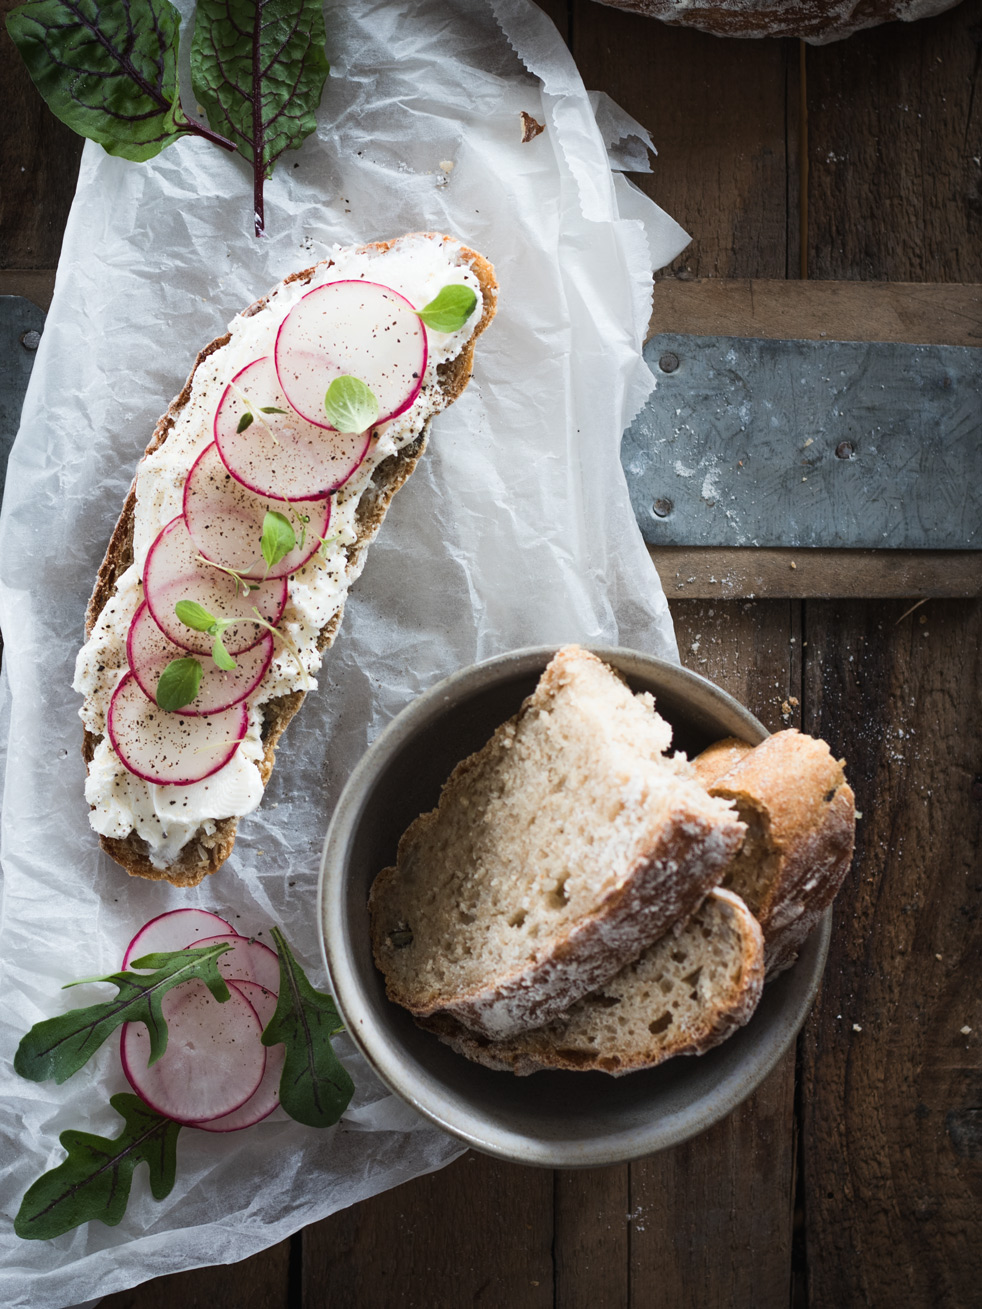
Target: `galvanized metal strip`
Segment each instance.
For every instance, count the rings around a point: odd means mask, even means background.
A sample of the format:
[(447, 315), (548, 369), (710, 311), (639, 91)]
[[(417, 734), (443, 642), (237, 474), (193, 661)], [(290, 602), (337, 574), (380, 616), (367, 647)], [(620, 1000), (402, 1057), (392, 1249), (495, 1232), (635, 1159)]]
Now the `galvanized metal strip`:
[(11, 446), (18, 429), (23, 402), (36, 351), (45, 322), (45, 313), (31, 302), (19, 296), (0, 296), (0, 501), (2, 501), (7, 462)]
[(624, 438), (622, 456), (634, 510), (650, 545), (982, 549), (982, 349), (934, 345), (696, 337), (662, 333), (649, 341), (644, 355), (659, 385)]

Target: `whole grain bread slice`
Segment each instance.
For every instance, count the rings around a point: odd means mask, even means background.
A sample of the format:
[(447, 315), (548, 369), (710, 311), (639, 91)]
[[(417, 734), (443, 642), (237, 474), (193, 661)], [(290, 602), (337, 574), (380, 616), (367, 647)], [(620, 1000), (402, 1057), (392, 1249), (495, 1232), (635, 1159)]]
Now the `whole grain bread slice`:
[(459, 764), (444, 787), (437, 809), (418, 818), (401, 839), (396, 864), (378, 874), (370, 896), (373, 949), (390, 997), (422, 1018), (442, 1011), (490, 1039), (542, 1025), (602, 984), (672, 925), (691, 914), (722, 874), (744, 833), (727, 804), (710, 798), (685, 765), (666, 756), (672, 730), (656, 713), (650, 696), (634, 696), (621, 678), (590, 653), (572, 645), (559, 651), (516, 716), (497, 730), (482, 750)]
[(764, 980), (763, 939), (759, 925), (739, 896), (717, 887), (678, 932), (669, 932), (596, 991), (588, 994), (547, 1025), (503, 1040), (489, 1041), (443, 1015), (416, 1020), (459, 1053), (484, 1066), (524, 1076), (541, 1070), (600, 1071), (616, 1076), (655, 1066), (677, 1055), (699, 1055), (722, 1042), (752, 1017), (760, 997)]
[[(741, 896), (761, 923), (765, 942), (765, 959), (768, 978), (792, 965), (800, 949), (841, 886), (852, 859), (855, 834), (855, 799), (845, 779), (842, 761), (836, 760), (825, 742), (790, 729), (776, 733), (752, 749), (736, 750), (723, 741), (692, 762), (707, 783), (710, 794), (733, 802), (748, 831), (723, 879), (723, 885)], [(734, 764), (720, 774), (718, 764), (727, 758), (727, 745)]]
[[(125, 838), (99, 837), (103, 849), (130, 874), (185, 887), (195, 886), (221, 866), (234, 848), (238, 819), (220, 818), (209, 835), (203, 826), (168, 867), (158, 869), (151, 860), (146, 842), (135, 831)], [(430, 426), (428, 419), (417, 438), (378, 465), (357, 507), (358, 538), (348, 549), (346, 571), (349, 578), (357, 577), (363, 565), (363, 553), (377, 534), (391, 500), (412, 473), (424, 449)], [(484, 311), (471, 337), (457, 357), (438, 366), (437, 373), (443, 408), (458, 398), (471, 378), (476, 338), (484, 331), (495, 314), (497, 286), (492, 265), (482, 256), (440, 234), (426, 233), (427, 238), (454, 246), (456, 262), (467, 263), (480, 281)], [(114, 592), (119, 578), (133, 562), (133, 528), (136, 499), (135, 477), (101, 564), (86, 614), (86, 637), (90, 637), (97, 619)], [(261, 776), (264, 787), (272, 773), (278, 741), (305, 698), (304, 692), (293, 692), (268, 701), (263, 707)], [(183, 389), (160, 419), (145, 452), (149, 455), (164, 443), (190, 398), (194, 375), (203, 362), (232, 339), (226, 333), (200, 350)], [(322, 651), (332, 645), (342, 618), (343, 605), (320, 632), (317, 648)], [(328, 260), (285, 278), (285, 283), (307, 282), (332, 260)], [(85, 730), (82, 752), (88, 766), (101, 739)], [(379, 251), (389, 250), (405, 237), (361, 247)], [(262, 311), (268, 299), (264, 296), (248, 308), (246, 316)]]

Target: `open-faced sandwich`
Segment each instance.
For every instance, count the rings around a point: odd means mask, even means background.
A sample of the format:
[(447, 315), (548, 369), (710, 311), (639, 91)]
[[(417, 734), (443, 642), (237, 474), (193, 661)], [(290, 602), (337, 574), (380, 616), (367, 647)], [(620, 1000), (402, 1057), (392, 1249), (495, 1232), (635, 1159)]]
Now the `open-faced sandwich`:
[(90, 820), (108, 854), (131, 873), (191, 887), (220, 866), (233, 848), (238, 818), (256, 809), (273, 766), (277, 742), (305, 696), (338, 629), (348, 589), (360, 571), (392, 497), (416, 466), (433, 416), (459, 396), (470, 378), (475, 341), (495, 313), (496, 282), (487, 260), (448, 237), (428, 233), (333, 251), (328, 259), (287, 279), (233, 320), (227, 333), (202, 349), (184, 389), (159, 422), (137, 472), (97, 578), (86, 619), (87, 640), (78, 657), (74, 687), (81, 693)]

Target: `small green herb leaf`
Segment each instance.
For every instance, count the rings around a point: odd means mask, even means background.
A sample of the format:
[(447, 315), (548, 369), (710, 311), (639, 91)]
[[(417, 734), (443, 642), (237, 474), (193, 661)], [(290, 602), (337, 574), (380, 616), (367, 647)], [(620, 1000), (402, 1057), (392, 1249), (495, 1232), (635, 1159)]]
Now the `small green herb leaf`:
[(183, 657), (172, 660), (165, 668), (158, 681), (156, 692), (156, 701), (159, 707), (168, 712), (173, 712), (193, 702), (199, 692), (203, 671), (202, 666), (198, 660), (192, 657)]
[(264, 518), (261, 542), (261, 553), (269, 571), (296, 547), (296, 538), (294, 530), (286, 516), (276, 511), (267, 511)]
[(240, 434), (249, 428), (254, 420), (253, 415), (250, 411), (245, 411), (240, 418), (235, 431)]
[(69, 1157), (37, 1180), (26, 1192), (14, 1221), (15, 1234), (24, 1239), (52, 1239), (90, 1220), (98, 1220), (109, 1226), (116, 1226), (123, 1217), (129, 1196), (134, 1169), (141, 1162), (148, 1164), (152, 1197), (161, 1201), (172, 1189), (176, 1174), (176, 1141), (182, 1126), (150, 1109), (135, 1094), (120, 1093), (111, 1097), (110, 1106), (126, 1120), (122, 1133), (114, 1139), (69, 1129), (58, 1138)]
[(352, 1080), (334, 1052), (330, 1038), (343, 1030), (343, 1023), (332, 997), (313, 988), (294, 957), (281, 931), (273, 926), (272, 935), (279, 955), (280, 987), (276, 1010), (263, 1034), (263, 1044), (268, 1046), (283, 1043), (287, 1049), (280, 1085), (280, 1101), (287, 1113), (297, 1121), (312, 1127), (326, 1127), (338, 1122), (354, 1091)]
[(354, 376), (345, 375), (334, 379), (328, 388), (325, 397), (325, 411), (329, 422), (339, 433), (357, 433), (365, 431), (378, 420), (379, 406), (376, 397), (366, 384)]
[(213, 644), (212, 653), (213, 660), (219, 669), (223, 671), (233, 671), (237, 666), (235, 659), (228, 653), (221, 636), (216, 636)]
[(153, 968), (150, 974), (127, 971), (87, 980), (111, 983), (119, 989), (113, 1000), (73, 1010), (37, 1024), (22, 1038), (14, 1059), (14, 1068), (19, 1075), (37, 1083), (54, 1078), (59, 1085), (80, 1069), (99, 1046), (124, 1022), (145, 1022), (150, 1036), (151, 1065), (164, 1054), (167, 1043), (167, 1029), (161, 1008), (163, 995), (175, 986), (193, 979), (204, 982), (216, 999), (223, 1002), (229, 997), (228, 989), (217, 967), (217, 958), (231, 946), (219, 944), (192, 950), (151, 954), (135, 962), (134, 967)]
[(433, 300), (418, 312), (418, 316), (428, 329), (444, 333), (452, 333), (460, 330), (473, 312), (477, 303), (477, 296), (471, 288), (459, 284), (444, 286)]
[(265, 407), (261, 407), (261, 412), (265, 414), (274, 414), (283, 415), (287, 414), (287, 410), (273, 406), (267, 406)]
[(181, 600), (176, 603), (175, 612), (180, 622), (196, 631), (209, 632), (217, 625), (218, 620), (198, 603), (193, 601)]

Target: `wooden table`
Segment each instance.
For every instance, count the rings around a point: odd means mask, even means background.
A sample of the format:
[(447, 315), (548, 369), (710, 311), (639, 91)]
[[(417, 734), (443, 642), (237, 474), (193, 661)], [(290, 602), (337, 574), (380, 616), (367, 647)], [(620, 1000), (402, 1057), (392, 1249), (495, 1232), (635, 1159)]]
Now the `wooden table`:
[[(891, 590), (850, 582), (839, 599), (826, 571), (807, 584), (786, 566), (770, 570), (752, 600), (713, 595), (672, 600), (683, 660), (737, 695), (771, 728), (798, 724), (846, 756), (861, 812), (855, 867), (837, 904), (835, 935), (820, 997), (797, 1045), (753, 1097), (716, 1128), (686, 1145), (632, 1165), (575, 1173), (538, 1172), (470, 1154), (448, 1168), (334, 1216), (241, 1265), (177, 1275), (105, 1299), (105, 1309), (207, 1304), (213, 1309), (349, 1306), (640, 1307), (982, 1305), (982, 996), (982, 872), (978, 856), (982, 799), (982, 608), (978, 600), (922, 597), (977, 594), (979, 569), (972, 559), (955, 590), (893, 568)], [(878, 29), (826, 48), (806, 48), (793, 41), (722, 41), (578, 0), (545, 4), (571, 45), (587, 86), (604, 89), (652, 130), (661, 154), (642, 185), (693, 234), (693, 244), (666, 274), (658, 302), (692, 313), (693, 279), (826, 279), (954, 284), (982, 283), (982, 0), (969, 0), (935, 20)], [(7, 127), (0, 170), (0, 290), (46, 299), (72, 192), (79, 143), (43, 110), (2, 38)], [(966, 338), (982, 342), (977, 286), (959, 304)], [(686, 583), (665, 577), (670, 596), (686, 594)]]

